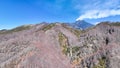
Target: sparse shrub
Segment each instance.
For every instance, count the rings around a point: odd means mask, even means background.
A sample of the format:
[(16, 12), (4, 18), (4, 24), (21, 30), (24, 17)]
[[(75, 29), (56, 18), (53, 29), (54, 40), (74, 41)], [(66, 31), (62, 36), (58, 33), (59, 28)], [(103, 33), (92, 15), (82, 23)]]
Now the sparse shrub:
[(80, 35), (82, 31), (82, 30), (75, 29), (67, 26), (66, 24), (62, 24), (63, 27), (69, 30), (73, 33), (78, 37), (80, 37)]
[(104, 57), (100, 59), (98, 64), (93, 67), (94, 68), (106, 68), (105, 61), (106, 57), (105, 59)]
[(50, 29), (55, 26), (55, 23), (51, 23), (53, 24), (50, 24), (46, 26), (41, 30), (46, 31), (49, 29)]
[(60, 47), (61, 45), (61, 49), (63, 53), (63, 54), (67, 55), (69, 51), (68, 44), (68, 39), (67, 38), (64, 34), (60, 32), (58, 35), (59, 39)]
[(116, 26), (120, 26), (120, 22), (113, 22), (115, 23), (111, 23), (111, 25)]
[(62, 46), (62, 53), (65, 53), (63, 54), (68, 55), (70, 52), (70, 48), (69, 47), (65, 45), (66, 46)]
[(76, 46), (74, 47), (72, 47), (72, 53), (78, 52), (80, 48), (81, 47)]
[(80, 48), (79, 46), (70, 47), (68, 44), (68, 40), (66, 36), (62, 33), (60, 32), (58, 35), (59, 41), (61, 48), (63, 54), (68, 55), (71, 57), (76, 56), (72, 54), (76, 54), (76, 52), (78, 52)]
[(29, 29), (31, 26), (27, 25), (29, 26), (20, 26), (10, 30), (1, 31), (0, 34), (7, 34), (20, 31)]
[(81, 30), (74, 29), (72, 32), (78, 37), (80, 37), (81, 31)]

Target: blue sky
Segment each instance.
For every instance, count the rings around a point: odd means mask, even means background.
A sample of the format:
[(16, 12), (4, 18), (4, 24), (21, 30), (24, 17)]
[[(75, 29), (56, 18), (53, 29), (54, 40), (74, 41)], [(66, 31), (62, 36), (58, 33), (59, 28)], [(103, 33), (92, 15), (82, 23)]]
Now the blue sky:
[(95, 24), (96, 22), (105, 21), (120, 21), (120, 0), (0, 0), (0, 29), (13, 28), (20, 25), (27, 24), (34, 24), (42, 22), (73, 22), (77, 20), (86, 20), (88, 22)]

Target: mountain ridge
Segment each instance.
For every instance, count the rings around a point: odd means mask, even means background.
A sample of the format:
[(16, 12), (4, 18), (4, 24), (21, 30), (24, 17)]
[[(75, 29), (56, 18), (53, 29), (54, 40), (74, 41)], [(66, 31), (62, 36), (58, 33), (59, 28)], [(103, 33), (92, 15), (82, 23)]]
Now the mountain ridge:
[(117, 24), (108, 23), (104, 22), (106, 23), (101, 23), (93, 27), (88, 30), (80, 30), (73, 28), (67, 24), (61, 23), (43, 24), (45, 23), (33, 25), (29, 28), (25, 28), (29, 26), (25, 26), (24, 25), (25, 29), (23, 27), (19, 28), (23, 30), (19, 30), (18, 27), (16, 32), (16, 28), (11, 30), (13, 31), (12, 32), (8, 32), (1, 34), (0, 35), (0, 53), (3, 53), (1, 54), (0, 55), (0, 67), (3, 68), (24, 68), (22, 67), (29, 68), (86, 68), (84, 67), (91, 68), (101, 68), (99, 67), (108, 68), (119, 68), (119, 58), (116, 58), (120, 56), (119, 51), (120, 53), (120, 48), (119, 44), (120, 40), (120, 34), (119, 36), (120, 30), (120, 25), (119, 27), (117, 22)]

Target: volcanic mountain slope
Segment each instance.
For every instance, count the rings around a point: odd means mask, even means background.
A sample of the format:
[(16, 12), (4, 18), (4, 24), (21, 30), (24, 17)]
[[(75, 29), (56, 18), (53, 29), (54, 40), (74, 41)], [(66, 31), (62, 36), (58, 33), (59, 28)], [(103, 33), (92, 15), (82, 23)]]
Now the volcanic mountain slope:
[(45, 23), (47, 24), (42, 23), (42, 24), (31, 25), (21, 26), (11, 30), (4, 30), (0, 31), (0, 68), (119, 68), (120, 66), (120, 27), (115, 24), (103, 23), (99, 24), (96, 26), (87, 30), (83, 31), (74, 29), (69, 26), (68, 26), (65, 24), (56, 23), (50, 24)]
[(115, 25), (120, 23), (110, 23), (112, 24), (106, 23), (101, 23), (99, 24), (95, 27), (88, 30), (85, 30), (87, 31), (83, 34), (81, 34), (80, 41), (81, 42), (79, 51), (77, 56), (80, 58), (81, 63), (77, 65), (81, 67), (79, 68), (85, 68), (83, 67), (90, 68), (119, 68), (120, 66), (120, 62), (119, 64), (120, 60), (120, 27), (118, 24), (117, 26)]
[(64, 54), (65, 50), (64, 46), (73, 45), (77, 43), (78, 41), (78, 40), (77, 36), (73, 33), (72, 32), (71, 33), (72, 29), (68, 29), (64, 27), (60, 24), (39, 24), (35, 25), (31, 25), (18, 27), (14, 29), (5, 31), (1, 31), (0, 36), (0, 68), (72, 68), (72, 66), (68, 57)]

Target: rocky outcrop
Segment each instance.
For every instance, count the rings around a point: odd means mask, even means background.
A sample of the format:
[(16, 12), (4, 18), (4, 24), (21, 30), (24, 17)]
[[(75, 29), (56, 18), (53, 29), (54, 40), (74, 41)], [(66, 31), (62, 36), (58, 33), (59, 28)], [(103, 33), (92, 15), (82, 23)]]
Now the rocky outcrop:
[(120, 27), (117, 27), (111, 24), (107, 23), (101, 23), (99, 24), (95, 27), (94, 27), (87, 31), (83, 34), (81, 35), (80, 39), (81, 45), (80, 43), (80, 48), (79, 53), (81, 54), (78, 55), (80, 59), (81, 57), (81, 63), (76, 66), (79, 66), (81, 68), (87, 67), (85, 68), (119, 68), (120, 62), (119, 64), (120, 60), (119, 58), (120, 56), (119, 50), (120, 48), (120, 38), (119, 40), (120, 36)]

